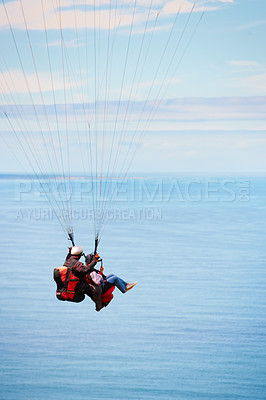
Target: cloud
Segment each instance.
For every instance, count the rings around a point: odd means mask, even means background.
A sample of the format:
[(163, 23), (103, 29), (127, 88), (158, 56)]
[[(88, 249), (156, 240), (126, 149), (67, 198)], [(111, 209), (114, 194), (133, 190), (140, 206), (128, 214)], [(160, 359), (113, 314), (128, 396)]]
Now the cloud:
[[(45, 30), (45, 24), (47, 29), (60, 29), (60, 24), (63, 29), (81, 29), (85, 28), (92, 29), (96, 28), (105, 29), (109, 29), (109, 23), (112, 30), (117, 27), (130, 26), (132, 18), (132, 5), (124, 8), (113, 8), (110, 13), (109, 8), (104, 8), (102, 2), (100, 6), (92, 7), (87, 7), (86, 1), (75, 2), (75, 9), (72, 1), (64, 0), (60, 2), (61, 8), (55, 7), (53, 0), (43, 0), (37, 1), (27, 0), (23, 0), (23, 13), (22, 11), (19, 0), (15, 0), (7, 3), (0, 5), (0, 28), (4, 28), (8, 27), (8, 22), (6, 17), (5, 8), (6, 10), (12, 27), (17, 29), (24, 30), (25, 26), (23, 15), (24, 11), (28, 29), (39, 30)], [(144, 20), (145, 16), (137, 10), (136, 21), (140, 21)], [(42, 9), (43, 7), (45, 18), (44, 22)], [(83, 7), (77, 7), (78, 5)]]
[(160, 108), (161, 115), (164, 115), (165, 119), (171, 120), (173, 118), (180, 121), (210, 121), (225, 120), (230, 121), (243, 119), (244, 120), (251, 119), (262, 120), (266, 120), (264, 108), (265, 110), (266, 97), (226, 97), (224, 98), (191, 98), (167, 100), (163, 102), (162, 106)]
[(224, 82), (226, 86), (232, 88), (237, 88), (239, 94), (248, 96), (251, 93), (256, 96), (264, 96), (266, 93), (266, 69), (264, 65), (255, 60), (231, 60), (226, 63), (232, 67), (233, 78), (228, 79)]
[(232, 61), (228, 61), (228, 64), (235, 66), (244, 67), (252, 67), (250, 68), (257, 67), (262, 67), (262, 65), (256, 61), (248, 60), (230, 60)]
[[(160, 91), (161, 94), (163, 92), (161, 91), (164, 87), (168, 87), (170, 84), (172, 87), (179, 84), (181, 80), (178, 78), (172, 79), (168, 78), (170, 79), (159, 79), (141, 82), (138, 86), (138, 92), (137, 96), (138, 100), (143, 100), (143, 97), (145, 100), (145, 94), (147, 91), (147, 89), (152, 89), (158, 92), (158, 87)], [(141, 92), (143, 91), (146, 90), (143, 95)], [(127, 91), (129, 94), (129, 89)], [(152, 97), (150, 94), (150, 98)]]
[(193, 7), (193, 2), (186, 0), (185, 1), (179, 0), (172, 0), (174, 1), (167, 2), (163, 9), (164, 14), (170, 14), (174, 13), (175, 14), (179, 12), (182, 13), (187, 13), (191, 11)]
[(222, 3), (229, 3), (233, 4), (234, 0), (222, 0), (196, 1), (198, 2), (191, 0), (173, 0), (166, 3), (163, 8), (163, 13), (167, 15), (167, 14), (186, 13), (190, 13), (191, 11), (200, 12), (206, 12), (218, 10), (220, 8), (219, 4)]
[[(172, 26), (173, 25), (167, 24), (169, 25), (162, 25), (154, 27), (155, 26), (146, 29), (145, 32), (148, 33), (153, 33), (153, 32), (157, 33), (164, 32), (168, 32), (171, 30)], [(143, 35), (144, 33), (144, 28), (142, 27), (137, 27), (133, 32), (134, 35)]]
[(258, 74), (254, 74), (250, 76), (240, 77), (234, 77), (233, 79), (227, 80), (227, 85), (232, 88), (239, 88), (243, 94), (243, 95), (247, 95), (252, 92), (252, 93), (260, 95), (266, 95), (266, 72), (265, 72)]
[[(20, 0), (15, 0), (0, 4), (0, 29), (5, 29), (9, 26), (6, 14), (6, 10), (12, 27), (21, 30), (25, 30), (24, 13), (28, 29), (41, 31), (46, 29), (50, 30), (54, 29), (59, 30), (61, 25), (63, 29), (101, 29), (106, 30), (110, 29), (123, 28), (131, 26), (133, 13), (135, 13), (134, 22), (135, 26), (141, 25), (146, 22), (147, 17), (150, 6), (150, 0), (142, 1), (137, 2), (135, 11), (132, 1), (118, 2), (116, 6), (109, 9), (109, 0), (104, 2), (96, 2), (94, 7), (94, 1), (78, 0), (80, 1), (60, 0), (60, 10), (55, 4), (54, 0), (24, 0), (20, 4)], [(234, 0), (216, 0), (212, 6), (206, 6), (207, 2), (213, 4), (213, 1), (208, 2), (204, 1), (195, 2), (187, 0), (176, 0), (167, 2), (158, 0), (153, 2), (149, 16), (150, 21), (156, 19), (158, 14), (163, 17), (180, 12), (181, 13), (190, 13), (192, 9), (197, 12), (217, 10), (219, 3), (232, 3)]]
[[(37, 77), (34, 73), (29, 73), (25, 74), (26, 80), (24, 78), (24, 73), (20, 70), (11, 70), (0, 74), (0, 88), (2, 88), (2, 92), (8, 95), (10, 94), (23, 93), (28, 93), (28, 85), (31, 93), (40, 93)], [(43, 73), (39, 72), (38, 76), (41, 88), (43, 92), (51, 92), (52, 90), (51, 77), (49, 73)], [(54, 86), (54, 90), (63, 90), (64, 84), (60, 73), (53, 73)], [(70, 88), (70, 83), (66, 81), (66, 88)], [(13, 84), (11, 84), (15, 82), (15, 90)]]
[(235, 30), (239, 31), (246, 30), (250, 30), (257, 27), (264, 25), (266, 25), (266, 19), (262, 20), (254, 21), (248, 23), (244, 25), (237, 26), (236, 25)]
[[(74, 40), (67, 40), (69, 41), (64, 40), (64, 48), (76, 48), (78, 43), (77, 39), (72, 39)], [(60, 47), (62, 46), (62, 42), (59, 40), (57, 41), (56, 41), (48, 43), (48, 46), (51, 47)]]
[(210, 2), (221, 3), (232, 3), (230, 4), (234, 3), (235, 0), (213, 0)]
[[(158, 109), (153, 107), (154, 103), (151, 101), (146, 104), (145, 111), (146, 112), (142, 113), (144, 102), (138, 102), (131, 104), (133, 107), (126, 117), (125, 113), (127, 106), (127, 101), (121, 101), (119, 109), (119, 115), (117, 115), (118, 105), (118, 101), (112, 101), (108, 103), (108, 113), (105, 114), (105, 104), (102, 102), (97, 104), (97, 118), (100, 131), (102, 128), (103, 121), (106, 120), (106, 132), (112, 132), (116, 118), (118, 117), (117, 124), (117, 130), (123, 127), (124, 135), (130, 135), (136, 130), (140, 132), (144, 130), (161, 133), (166, 132), (175, 134), (179, 132), (199, 131), (206, 132), (223, 130), (228, 132), (249, 130), (266, 133), (266, 120), (265, 111), (266, 97), (246, 97), (242, 98), (234, 97), (230, 98), (199, 98), (171, 99), (163, 101)], [(95, 119), (94, 114), (95, 104), (89, 104), (89, 116), (82, 115), (84, 111), (83, 104), (78, 103), (74, 105), (68, 104), (68, 121), (70, 130), (77, 131), (77, 124), (78, 122), (82, 131), (89, 120), (91, 124), (92, 131)], [(63, 127), (65, 119), (64, 111), (64, 105), (57, 105), (57, 112)], [(47, 110), (51, 124), (55, 123), (54, 107), (48, 105)], [(27, 117), (34, 119), (34, 114), (32, 106), (28, 106), (27, 111)], [(41, 119), (43, 116), (43, 107), (39, 106), (36, 110)], [(76, 116), (80, 116), (76, 122)], [(2, 109), (7, 109), (3, 105)], [(141, 122), (139, 116), (142, 115)]]

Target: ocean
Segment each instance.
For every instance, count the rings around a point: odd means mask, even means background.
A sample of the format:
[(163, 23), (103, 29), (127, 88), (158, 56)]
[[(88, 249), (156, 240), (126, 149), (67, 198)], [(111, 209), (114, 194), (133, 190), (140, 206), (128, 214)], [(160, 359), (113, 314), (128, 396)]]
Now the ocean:
[[(196, 175), (178, 176), (173, 174), (136, 177), (126, 180), (114, 209), (108, 214), (106, 227), (98, 250), (104, 261), (105, 274), (114, 273), (127, 281), (139, 281), (135, 287), (124, 295), (115, 289), (114, 298), (108, 307), (97, 313), (90, 298), (78, 304), (57, 301), (52, 269), (63, 264), (69, 243), (49, 205), (40, 193), (39, 183), (22, 175), (0, 175), (1, 280), (0, 301), (1, 328), (0, 339), (0, 398), (4, 400), (52, 400), (60, 398), (67, 400), (127, 400), (169, 399), (186, 400), (266, 400), (266, 386), (266, 182), (263, 177), (241, 176), (242, 177)], [(93, 221), (82, 182), (78, 178), (72, 181), (76, 192), (73, 200), (75, 240), (90, 253), (94, 246)]]

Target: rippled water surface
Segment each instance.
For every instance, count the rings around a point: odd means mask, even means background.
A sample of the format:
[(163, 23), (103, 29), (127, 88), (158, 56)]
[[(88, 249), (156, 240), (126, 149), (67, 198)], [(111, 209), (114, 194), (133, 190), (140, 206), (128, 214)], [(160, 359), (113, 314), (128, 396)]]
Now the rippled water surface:
[[(62, 264), (67, 250), (68, 242), (56, 218), (49, 212), (49, 206), (39, 195), (39, 188), (24, 178), (2, 176), (0, 180), (1, 283), (0, 298), (1, 331), (0, 338), (0, 398), (4, 400), (29, 400), (136, 399), (266, 400), (266, 233), (266, 181), (262, 178), (198, 178), (155, 177), (128, 181), (108, 221), (99, 250), (104, 259), (105, 273), (114, 273), (129, 281), (138, 281), (138, 285), (124, 296), (116, 288), (114, 301), (99, 313), (95, 313), (93, 304), (89, 298), (79, 304), (60, 302), (55, 297), (55, 285), (52, 278), (53, 268)], [(86, 201), (86, 190), (81, 197), (78, 179), (74, 198), (76, 242), (90, 252), (93, 247), (93, 223)]]

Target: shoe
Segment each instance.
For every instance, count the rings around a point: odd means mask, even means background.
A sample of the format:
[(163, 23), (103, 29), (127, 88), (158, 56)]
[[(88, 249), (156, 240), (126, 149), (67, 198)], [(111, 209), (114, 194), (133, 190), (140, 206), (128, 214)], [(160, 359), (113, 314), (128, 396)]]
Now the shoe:
[(103, 303), (102, 305), (96, 305), (95, 309), (98, 313), (104, 306)]
[(133, 282), (135, 283), (128, 283), (126, 286), (126, 292), (133, 288), (137, 283), (138, 282)]

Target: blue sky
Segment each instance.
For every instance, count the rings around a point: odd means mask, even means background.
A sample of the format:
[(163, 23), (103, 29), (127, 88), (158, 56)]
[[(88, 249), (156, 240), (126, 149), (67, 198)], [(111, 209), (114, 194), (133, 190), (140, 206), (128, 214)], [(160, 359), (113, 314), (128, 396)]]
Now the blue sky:
[[(266, 26), (266, 4), (264, 0), (247, 0), (165, 1), (157, 0), (127, 1), (110, 1), (70, 0), (17, 0), (0, 3), (1, 51), (0, 55), (1, 131), (0, 170), (5, 173), (31, 169), (47, 171), (69, 167), (72, 172), (90, 172), (91, 168), (106, 171), (109, 167), (113, 173), (121, 171), (142, 172), (251, 172), (266, 172), (266, 53), (265, 48)], [(12, 28), (11, 32), (7, 15)]]

